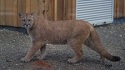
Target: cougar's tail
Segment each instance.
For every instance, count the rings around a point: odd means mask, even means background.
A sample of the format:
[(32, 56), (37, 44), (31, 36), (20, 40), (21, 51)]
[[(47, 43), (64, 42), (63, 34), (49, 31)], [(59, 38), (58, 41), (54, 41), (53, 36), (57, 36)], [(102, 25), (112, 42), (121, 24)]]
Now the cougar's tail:
[[(111, 55), (111, 54), (107, 52), (101, 43), (99, 36), (94, 28), (95, 27), (91, 27), (91, 31), (89, 39), (90, 38), (91, 39), (91, 43), (92, 43), (94, 47), (91, 49), (93, 49), (97, 52), (101, 55), (100, 56), (105, 58), (111, 61), (115, 61), (113, 62), (118, 61), (120, 61), (120, 57)], [(96, 49), (94, 49), (94, 48), (95, 48)]]

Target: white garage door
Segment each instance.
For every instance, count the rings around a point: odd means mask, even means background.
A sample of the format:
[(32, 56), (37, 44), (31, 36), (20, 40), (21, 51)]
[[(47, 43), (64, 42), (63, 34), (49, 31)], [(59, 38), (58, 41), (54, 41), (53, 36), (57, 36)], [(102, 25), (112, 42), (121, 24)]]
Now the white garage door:
[(96, 25), (100, 25), (110, 23), (114, 22), (113, 21), (113, 13), (114, 9), (113, 11), (114, 5), (114, 0), (76, 0), (76, 19), (82, 19), (90, 22), (91, 24)]

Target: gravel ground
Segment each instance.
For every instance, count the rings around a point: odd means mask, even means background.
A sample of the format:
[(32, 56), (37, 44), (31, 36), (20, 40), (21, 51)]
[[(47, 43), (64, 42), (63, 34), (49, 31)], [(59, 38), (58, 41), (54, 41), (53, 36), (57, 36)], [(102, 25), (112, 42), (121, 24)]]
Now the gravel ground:
[[(73, 51), (66, 45), (47, 45), (47, 55), (45, 59), (45, 61), (52, 65), (52, 69), (50, 70), (125, 70), (125, 24), (108, 24), (110, 25), (100, 26), (96, 27), (97, 31), (99, 34), (102, 42), (105, 46), (105, 47), (111, 54), (120, 56), (121, 57), (121, 61), (119, 62), (111, 62), (107, 60), (106, 59), (105, 64), (103, 64), (99, 63), (99, 55), (95, 52), (87, 47), (83, 47), (84, 53), (83, 59), (79, 62), (75, 64), (73, 64), (67, 63), (67, 59), (72, 57), (73, 55)], [(7, 27), (0, 26), (0, 70), (42, 70), (44, 69), (39, 69), (34, 67), (33, 64), (34, 61), (32, 61), (28, 63), (22, 63), (21, 64), (20, 59), (26, 55), (26, 50), (27, 52), (28, 48), (31, 44), (30, 38), (29, 38), (28, 34), (27, 34), (25, 29), (21, 28)]]

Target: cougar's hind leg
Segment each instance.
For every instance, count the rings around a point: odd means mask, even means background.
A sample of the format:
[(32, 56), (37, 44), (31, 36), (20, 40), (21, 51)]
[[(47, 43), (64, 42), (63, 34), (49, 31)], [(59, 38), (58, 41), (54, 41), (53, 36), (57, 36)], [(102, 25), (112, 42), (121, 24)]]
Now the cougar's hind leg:
[[(87, 37), (89, 38), (85, 41), (84, 45), (85, 45), (93, 50), (97, 52), (97, 50), (92, 40), (91, 41), (91, 37)], [(100, 54), (99, 53), (100, 57), (100, 62), (103, 63), (105, 59), (105, 57)]]
[(41, 46), (40, 51), (41, 53), (38, 57), (38, 59), (42, 59), (40, 60), (45, 59), (46, 53), (46, 44), (45, 44)]
[(70, 48), (71, 47), (74, 52), (75, 53), (73, 58), (68, 59), (68, 62), (71, 63), (75, 63), (79, 61), (80, 60), (81, 60), (83, 53), (82, 45), (83, 41), (82, 42), (80, 41), (75, 40), (71, 40), (69, 44)]

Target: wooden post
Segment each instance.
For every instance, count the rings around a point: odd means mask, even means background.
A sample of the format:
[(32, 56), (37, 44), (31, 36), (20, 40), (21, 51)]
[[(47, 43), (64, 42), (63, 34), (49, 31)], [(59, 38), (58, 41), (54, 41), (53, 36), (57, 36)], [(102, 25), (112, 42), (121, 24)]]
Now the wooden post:
[(56, 22), (57, 18), (57, 0), (54, 0), (54, 19)]

